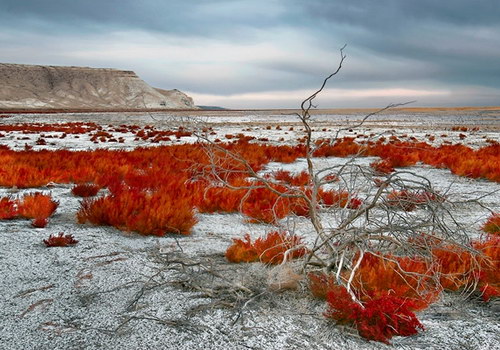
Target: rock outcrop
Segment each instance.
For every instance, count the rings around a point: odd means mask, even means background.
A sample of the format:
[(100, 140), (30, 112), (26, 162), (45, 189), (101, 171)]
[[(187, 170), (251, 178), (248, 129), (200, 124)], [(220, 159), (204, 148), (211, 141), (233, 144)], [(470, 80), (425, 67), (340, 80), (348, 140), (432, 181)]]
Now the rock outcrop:
[(14, 64), (0, 64), (0, 108), (9, 109), (97, 109), (101, 110), (110, 109), (191, 109), (196, 108), (191, 98), (178, 90), (168, 90), (156, 89), (150, 86), (141, 79), (132, 71), (82, 67), (46, 66)]

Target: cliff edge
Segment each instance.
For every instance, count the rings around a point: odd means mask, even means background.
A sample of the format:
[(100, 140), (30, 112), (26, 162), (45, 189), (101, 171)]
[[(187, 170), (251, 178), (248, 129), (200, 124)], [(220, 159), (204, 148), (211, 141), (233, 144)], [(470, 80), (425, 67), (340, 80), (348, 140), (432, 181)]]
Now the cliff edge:
[(193, 109), (197, 108), (190, 97), (178, 90), (168, 90), (156, 89), (150, 86), (136, 75), (133, 71), (110, 69), (82, 67), (48, 66), (0, 63), (0, 108), (9, 109), (166, 109)]

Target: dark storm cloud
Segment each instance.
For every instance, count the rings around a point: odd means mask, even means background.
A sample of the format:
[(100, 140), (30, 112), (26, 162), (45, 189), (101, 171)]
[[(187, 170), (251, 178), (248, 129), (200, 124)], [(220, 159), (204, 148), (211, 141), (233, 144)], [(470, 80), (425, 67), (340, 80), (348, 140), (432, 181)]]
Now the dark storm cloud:
[(270, 12), (259, 6), (253, 6), (252, 2), (227, 0), (194, 1), (130, 0), (87, 0), (83, 1), (61, 0), (22, 0), (1, 0), (0, 5), (0, 18), (10, 23), (22, 22), (29, 25), (42, 25), (46, 23), (55, 23), (54, 30), (64, 27), (71, 31), (97, 31), (115, 29), (130, 29), (151, 30), (166, 33), (174, 33), (183, 35), (230, 37), (243, 32), (244, 28), (273, 26), (278, 23), (273, 6), (269, 6)]
[(102, 66), (136, 70), (145, 80), (160, 87), (175, 87), (202, 94), (225, 95), (290, 90), (313, 89), (338, 63), (338, 49), (346, 43), (348, 58), (340, 74), (331, 85), (336, 88), (354, 89), (397, 88), (458, 91), (481, 94), (470, 98), (470, 103), (500, 104), (500, 99), (495, 96), (500, 86), (500, 0), (494, 0), (190, 0), (0, 0), (0, 62)]
[[(410, 59), (429, 66), (430, 71), (420, 70), (423, 77), (432, 77), (452, 82), (474, 83), (500, 87), (500, 70), (498, 62), (500, 58), (500, 0), (421, 0), (417, 1), (401, 0), (353, 0), (346, 2), (319, 0), (311, 0), (306, 3), (296, 0), (297, 5), (302, 4), (307, 12), (304, 22), (306, 26), (311, 26), (314, 22), (323, 43), (327, 44), (330, 37), (329, 33), (335, 33), (334, 37), (342, 36), (351, 47), (357, 47), (384, 57)], [(406, 79), (404, 72), (399, 72), (399, 77)]]

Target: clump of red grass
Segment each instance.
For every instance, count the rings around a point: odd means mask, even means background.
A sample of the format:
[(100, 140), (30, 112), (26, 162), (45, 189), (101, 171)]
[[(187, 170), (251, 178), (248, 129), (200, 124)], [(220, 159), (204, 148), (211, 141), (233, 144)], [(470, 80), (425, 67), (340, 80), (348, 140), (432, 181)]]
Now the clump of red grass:
[(36, 218), (32, 220), (32, 226), (36, 228), (42, 228), (46, 227), (49, 221), (48, 222), (48, 218)]
[(433, 255), (438, 262), (438, 266), (437, 270), (440, 275), (440, 283), (446, 290), (455, 291), (471, 286), (476, 286), (476, 290), (480, 291), (484, 300), (487, 301), (494, 297), (500, 297), (500, 276), (497, 271), (500, 271), (500, 237), (496, 236), (489, 236), (485, 240), (473, 242), (472, 247), (480, 253), (478, 254), (462, 249), (448, 246), (433, 250)]
[(483, 231), (489, 234), (493, 234), (500, 235), (500, 213), (493, 213), (483, 225), (481, 228)]
[(425, 191), (415, 192), (407, 190), (402, 190), (400, 191), (394, 190), (386, 196), (385, 203), (390, 207), (406, 211), (411, 211), (415, 210), (419, 206), (429, 205), (432, 203), (439, 203), (445, 201), (445, 197), (437, 193), (433, 192)]
[(190, 199), (172, 191), (165, 191), (159, 190), (152, 193), (132, 189), (116, 191), (110, 195), (91, 200), (85, 199), (82, 203), (81, 208), (77, 214), (78, 223), (89, 222), (96, 225), (109, 225), (125, 231), (133, 231), (143, 235), (151, 235), (162, 236), (168, 233), (188, 234), (197, 221), (194, 215), (192, 203)]
[(404, 211), (412, 211), (416, 209), (418, 203), (418, 199), (416, 194), (407, 190), (398, 191), (394, 190), (386, 196), (386, 204), (390, 207), (403, 210)]
[[(275, 223), (286, 216), (290, 213), (290, 204), (289, 199), (280, 195), (265, 187), (260, 187), (249, 190), (243, 199), (241, 207), (242, 213), (249, 217), (249, 222), (262, 223)], [(273, 188), (280, 193), (286, 193), (285, 189), (275, 185)]]
[(50, 235), (49, 239), (43, 240), (43, 241), (47, 247), (64, 247), (77, 244), (79, 242), (72, 236), (74, 235), (65, 235), (62, 232), (57, 235)]
[(391, 295), (384, 296), (364, 302), (361, 305), (353, 301), (347, 290), (343, 287), (338, 286), (330, 290), (327, 294), (328, 309), (325, 313), (326, 317), (334, 319), (338, 324), (351, 326), (356, 328), (359, 334), (366, 339), (378, 341), (388, 344), (390, 339), (395, 336), (410, 336), (418, 333), (418, 329), (423, 330), (423, 326), (419, 321), (414, 313), (415, 307), (411, 300), (406, 299)]
[(338, 191), (332, 190), (328, 191), (320, 190), (319, 195), (321, 203), (326, 207), (336, 207), (352, 209), (357, 209), (363, 204), (362, 200), (358, 198), (346, 191)]
[(0, 198), (0, 220), (8, 220), (16, 218), (18, 214), (18, 210), (16, 201), (12, 199), (7, 197), (2, 197), (4, 198)]
[[(440, 240), (423, 234), (418, 240), (422, 240), (423, 244), (436, 246), (432, 249), (432, 256), (430, 260), (419, 257), (397, 256), (365, 253), (352, 280), (351, 288), (358, 301), (356, 302), (343, 286), (338, 285), (334, 276), (321, 273), (309, 273), (309, 285), (312, 293), (317, 297), (326, 298), (328, 303), (328, 309), (324, 316), (334, 319), (337, 323), (355, 327), (362, 337), (386, 343), (395, 335), (404, 336), (415, 334), (419, 329), (423, 329), (413, 311), (423, 310), (435, 301), (443, 289), (453, 291), (475, 286), (476, 292), (480, 293), (484, 301), (500, 297), (500, 236), (489, 236), (486, 240), (473, 242), (472, 247), (476, 252), (458, 247), (444, 246)], [(339, 278), (346, 280), (349, 272), (342, 272)], [(359, 259), (359, 254), (353, 260)]]
[(23, 218), (32, 219), (41, 219), (50, 217), (54, 213), (58, 206), (58, 202), (52, 200), (51, 196), (46, 194), (40, 193), (31, 193), (24, 196), (18, 203), (18, 216)]
[(386, 160), (373, 161), (375, 162), (370, 163), (370, 167), (372, 167), (377, 173), (382, 174), (388, 174), (394, 172), (395, 170), (393, 166), (389, 160), (385, 159)]
[(247, 233), (243, 239), (233, 239), (233, 244), (227, 249), (225, 254), (228, 261), (236, 263), (245, 262), (254, 262), (259, 261), (266, 264), (278, 264), (282, 263), (284, 259), (295, 259), (303, 256), (308, 252), (302, 242), (302, 238), (294, 235), (290, 235), (285, 232), (274, 231), (269, 233), (264, 237), (258, 238), (253, 243)]
[(248, 191), (244, 188), (250, 185), (244, 178), (235, 178), (230, 184), (232, 188), (225, 186), (213, 186), (202, 183), (194, 186), (195, 199), (194, 199), (197, 209), (202, 213), (225, 212), (230, 213), (239, 211), (244, 195)]
[(288, 171), (283, 170), (279, 170), (275, 172), (274, 173), (274, 178), (279, 181), (281, 181), (287, 184), (295, 186), (305, 186), (309, 184), (310, 182), (310, 178), (309, 174), (305, 171), (295, 175), (293, 175)]
[(441, 289), (435, 285), (432, 272), (429, 267), (428, 262), (421, 258), (404, 256), (381, 255), (377, 255), (370, 253), (366, 253), (363, 257), (358, 269), (355, 274), (352, 285), (359, 295), (362, 300), (368, 300), (380, 298), (388, 295), (392, 295), (412, 301), (416, 310), (421, 310), (426, 308), (430, 303), (434, 302), (441, 291)]
[(94, 196), (99, 192), (100, 188), (101, 187), (95, 184), (78, 184), (73, 187), (71, 191), (75, 196), (84, 197), (90, 197)]

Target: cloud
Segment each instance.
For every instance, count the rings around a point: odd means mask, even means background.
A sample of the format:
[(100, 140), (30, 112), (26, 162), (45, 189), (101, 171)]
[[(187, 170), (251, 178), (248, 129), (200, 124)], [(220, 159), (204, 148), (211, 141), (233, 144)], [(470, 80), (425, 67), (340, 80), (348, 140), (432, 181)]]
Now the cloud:
[[(400, 102), (398, 91), (416, 92), (419, 102), (450, 104), (498, 104), (498, 90), (500, 86), (500, 2), (496, 0), (418, 0), (349, 0), (215, 0), (211, 1), (113, 0), (43, 0), (2, 0), (0, 4), (0, 62), (111, 67), (134, 70), (152, 86), (190, 91), (208, 104), (237, 104), (238, 99), (247, 106), (272, 103), (264, 96), (270, 96), (293, 108), (302, 91), (316, 88), (325, 76), (336, 68), (339, 58), (338, 49), (346, 43), (348, 57), (341, 72), (329, 86), (336, 89), (344, 89), (348, 94), (337, 94), (350, 103), (376, 103), (378, 98), (384, 101), (390, 97), (370, 95), (352, 97), (353, 91), (390, 91), (395, 94), (393, 102)], [(449, 94), (420, 96), (418, 91), (449, 91)], [(333, 97), (323, 100), (336, 105), (343, 102)], [(281, 95), (277, 91), (290, 92)]]
[[(333, 106), (338, 107), (349, 107), (355, 104), (358, 106), (363, 105), (363, 101), (376, 101), (376, 105), (370, 104), (363, 106), (367, 107), (379, 106), (381, 107), (393, 103), (409, 102), (415, 98), (425, 98), (446, 97), (450, 95), (450, 91), (444, 90), (431, 90), (398, 88), (376, 89), (337, 89), (329, 88), (321, 92), (314, 104), (321, 108), (325, 108)], [(190, 93), (198, 104), (203, 105), (214, 103), (218, 105), (234, 108), (251, 108), (256, 105), (267, 108), (297, 108), (303, 100), (314, 92), (313, 90), (295, 90), (291, 91), (270, 91), (254, 93), (235, 94), (226, 96)]]

